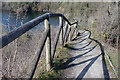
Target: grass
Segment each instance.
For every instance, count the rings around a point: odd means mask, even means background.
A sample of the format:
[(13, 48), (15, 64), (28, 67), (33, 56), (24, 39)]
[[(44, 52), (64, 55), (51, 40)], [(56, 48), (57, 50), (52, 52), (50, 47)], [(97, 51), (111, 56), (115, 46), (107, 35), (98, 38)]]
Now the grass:
[[(38, 64), (39, 67), (38, 68), (35, 73), (34, 78), (40, 78), (42, 80), (46, 79), (47, 80), (51, 80), (52, 79), (53, 80), (58, 78), (62, 76), (60, 75), (64, 72), (62, 71), (64, 70), (60, 69), (61, 64), (65, 62), (69, 57), (70, 59), (69, 50), (67, 47), (64, 47), (60, 48), (62, 47), (57, 47), (55, 57), (53, 61), (53, 67), (50, 71), (46, 71), (45, 66), (44, 67), (40, 69), (40, 66), (43, 66), (41, 65), (45, 63), (45, 58), (42, 59)], [(68, 44), (67, 46), (69, 46)]]
[(111, 61), (112, 62), (114, 67), (115, 67), (116, 71), (118, 71), (118, 54), (116, 50), (110, 49), (111, 50), (107, 49), (106, 48), (105, 52), (108, 53), (109, 56)]
[[(101, 35), (93, 28), (90, 29), (91, 33), (91, 38), (95, 39), (100, 41), (104, 47), (104, 50), (106, 54), (108, 54), (109, 57), (116, 71), (118, 71), (118, 52), (115, 48), (111, 47), (102, 40), (106, 40), (105, 39), (104, 35), (102, 34), (104, 36), (99, 36)], [(113, 70), (112, 69), (109, 63), (107, 57), (106, 59), (106, 55), (105, 57), (106, 62), (109, 72), (110, 72), (110, 76), (113, 78), (117, 78), (116, 77)], [(83, 27), (79, 26), (79, 29), (83, 29)]]
[(78, 28), (76, 29), (80, 30), (84, 30), (85, 28), (82, 24), (78, 24)]
[[(116, 71), (118, 71), (118, 54), (117, 50), (112, 47), (110, 47), (108, 43), (107, 45), (103, 40), (105, 40), (105, 37), (101, 36), (103, 37), (100, 36), (98, 32), (93, 29), (91, 29), (91, 35), (92, 33), (91, 37), (95, 39), (100, 41), (104, 47), (104, 50), (106, 54), (108, 54), (109, 57)], [(108, 68), (110, 72), (111, 77), (116, 77), (113, 70), (112, 69), (106, 57), (105, 58), (107, 65)]]
[(105, 59), (107, 66), (107, 68), (109, 72), (109, 74), (111, 78), (116, 78), (115, 74), (111, 66), (110, 65), (108, 60), (106, 56), (105, 55)]
[[(116, 71), (118, 72), (118, 55), (117, 50), (112, 49), (108, 48), (105, 49), (105, 53), (107, 53), (109, 57), (109, 58), (113, 65)], [(108, 60), (106, 58), (106, 62), (111, 73), (112, 78), (113, 77), (116, 77), (110, 65), (109, 64)]]

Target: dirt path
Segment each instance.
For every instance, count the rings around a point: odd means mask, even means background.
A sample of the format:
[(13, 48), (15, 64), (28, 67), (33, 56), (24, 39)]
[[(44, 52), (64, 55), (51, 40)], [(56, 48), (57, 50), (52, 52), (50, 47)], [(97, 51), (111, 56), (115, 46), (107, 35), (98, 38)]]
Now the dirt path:
[(75, 78), (79, 79), (84, 78), (109, 78), (109, 74), (105, 63), (103, 58), (101, 50), (99, 46), (96, 42), (93, 41), (88, 38), (90, 34), (88, 31), (79, 31), (80, 34), (79, 37), (78, 37), (72, 41), (71, 45), (73, 46), (71, 47), (67, 47), (71, 50), (72, 50), (70, 54), (71, 56), (71, 58), (70, 58), (65, 62), (63, 67), (64, 71), (63, 77), (64, 76), (66, 78)]

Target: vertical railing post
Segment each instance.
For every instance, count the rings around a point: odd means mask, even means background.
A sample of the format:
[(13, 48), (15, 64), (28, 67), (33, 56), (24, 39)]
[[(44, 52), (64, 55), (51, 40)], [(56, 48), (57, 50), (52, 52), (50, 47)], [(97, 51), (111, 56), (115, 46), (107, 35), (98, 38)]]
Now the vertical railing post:
[(60, 15), (59, 20), (59, 24), (61, 28), (60, 37), (60, 45), (63, 46), (64, 45), (63, 42), (63, 19)]
[(47, 20), (46, 18), (44, 22), (45, 26), (45, 30), (49, 29), (49, 32), (47, 36), (46, 45), (46, 70), (49, 71), (51, 67), (51, 36), (50, 31), (51, 33), (50, 28), (50, 26), (48, 18)]
[(70, 25), (68, 23), (68, 30), (66, 38), (66, 42), (69, 41), (69, 40), (71, 29)]
[(69, 33), (67, 34), (69, 34), (68, 38), (69, 36), (68, 40), (69, 39), (68, 41), (70, 42), (71, 38), (71, 28), (72, 28), (70, 24), (69, 26)]
[(76, 37), (76, 25), (78, 24), (74, 24), (74, 25), (73, 29), (71, 33), (71, 37), (70, 40), (72, 40), (73, 36)]
[(75, 31), (75, 36), (77, 36), (77, 31), (78, 21), (75, 26), (76, 30)]
[(64, 44), (66, 37), (67, 32), (68, 28), (68, 24), (66, 20), (65, 22), (65, 29), (63, 39), (63, 44)]
[(70, 41), (71, 41), (73, 36), (74, 36), (74, 31), (75, 33), (74, 28), (75, 30), (74, 25), (70, 25), (74, 27), (71, 27), (70, 37)]

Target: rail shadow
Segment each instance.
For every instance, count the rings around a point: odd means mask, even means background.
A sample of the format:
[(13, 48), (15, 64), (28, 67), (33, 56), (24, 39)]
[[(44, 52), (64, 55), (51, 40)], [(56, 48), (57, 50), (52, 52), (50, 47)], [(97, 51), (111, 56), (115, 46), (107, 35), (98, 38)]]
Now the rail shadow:
[[(85, 50), (83, 51), (87, 50), (89, 51), (87, 51), (82, 54), (78, 55), (74, 57), (69, 58), (67, 61), (61, 64), (59, 69), (64, 69), (69, 68), (75, 66), (74, 64), (70, 65), (68, 64), (70, 63), (77, 59), (78, 58), (82, 57), (83, 55), (87, 54), (96, 48), (97, 45), (94, 46), (89, 48), (85, 48), (88, 46), (93, 42), (92, 41), (85, 43), (86, 45), (80, 48), (75, 48), (72, 46), (65, 45), (65, 47), (71, 50), (75, 50), (80, 51)], [(71, 45), (75, 45), (79, 44), (88, 39), (89, 38), (84, 38), (86, 39), (82, 39), (81, 41), (75, 43), (71, 43)], [(81, 64), (85, 62), (87, 61), (83, 61), (84, 62), (78, 63)], [(86, 33), (85, 32), (85, 31), (81, 33), (82, 34)], [(80, 36), (82, 35), (78, 35), (78, 37)], [(86, 60), (88, 61), (90, 60)], [(62, 61), (62, 60), (61, 59), (61, 61)], [(76, 63), (76, 65), (77, 65), (77, 64)]]
[(89, 38), (84, 38), (86, 39), (83, 39), (80, 41), (73, 43), (71, 43), (71, 45), (75, 45), (81, 43)]
[[(86, 54), (87, 54), (93, 50), (98, 46), (96, 45), (92, 47), (85, 50), (87, 50), (89, 51), (87, 51), (82, 54), (78, 55), (74, 57), (69, 58), (68, 60), (60, 65), (60, 69), (64, 69), (69, 68), (75, 66), (74, 64), (70, 65), (68, 64), (79, 58)], [(81, 64), (85, 62), (87, 61), (85, 61), (82, 62), (75, 65)], [(74, 48), (69, 48), (72, 50), (74, 50)], [(87, 44), (86, 48), (88, 46)], [(90, 60), (86, 60), (88, 61)], [(84, 47), (85, 49), (85, 46)], [(82, 47), (82, 49), (83, 49), (83, 48)], [(90, 50), (88, 50), (88, 49), (89, 49)]]
[[(102, 64), (104, 75), (104, 79), (106, 80), (110, 80), (110, 78), (109, 74), (105, 60), (104, 55), (105, 54), (104, 49), (101, 43), (98, 41), (92, 38), (91, 37), (91, 31), (87, 30), (85, 30), (89, 32), (89, 37), (88, 38), (93, 41), (97, 43), (98, 43), (99, 47), (100, 46), (102, 58)], [(90, 67), (97, 59), (100, 55), (99, 55), (95, 57), (94, 57), (92, 61), (86, 66), (78, 76), (76, 80), (82, 80), (82, 79)]]
[[(59, 69), (62, 70), (60, 69), (65, 69), (73, 67), (87, 62), (90, 61), (90, 62), (82, 71), (77, 77), (76, 79), (79, 80), (83, 79), (83, 78), (89, 69), (100, 56), (102, 56), (102, 66), (104, 75), (104, 79), (106, 80), (110, 80), (110, 78), (107, 67), (104, 56), (105, 52), (104, 54), (104, 49), (101, 43), (98, 41), (94, 39), (90, 38), (91, 34), (91, 32), (87, 30), (85, 30), (89, 32), (88, 36), (89, 34), (88, 38), (82, 39), (81, 41), (74, 43), (70, 44), (73, 45), (80, 44), (78, 45), (83, 44), (84, 44), (86, 45), (81, 48), (76, 48), (69, 46), (64, 46), (71, 50), (79, 50), (77, 51), (82, 50), (89, 50), (87, 51), (82, 54), (78, 55), (74, 57), (72, 57), (68, 59), (67, 60), (67, 61), (61, 64)], [(98, 44), (100, 46), (101, 52), (102, 53), (98, 55), (87, 60), (80, 62), (74, 64), (72, 62), (77, 59), (81, 57), (86, 54), (87, 54), (95, 49)], [(93, 40), (95, 43), (96, 41), (97, 45), (94, 45), (95, 46), (85, 49), (85, 48), (91, 44)], [(92, 40), (86, 43), (81, 43), (86, 40), (88, 39)], [(76, 39), (77, 41), (77, 36)], [(85, 33), (84, 31), (83, 33)], [(71, 62), (72, 64), (70, 64)], [(79, 38), (79, 35), (78, 36)]]
[(86, 45), (80, 48), (76, 48), (69, 46), (65, 45), (65, 47), (69, 48), (67, 49), (76, 50), (83, 50), (81, 49), (86, 50), (90, 49), (91, 48), (83, 49), (85, 48), (91, 44), (93, 42), (91, 41), (87, 43), (86, 44)]
[[(68, 66), (65, 66), (61, 69), (66, 69), (72, 67), (85, 63), (89, 61), (93, 62), (92, 63), (88, 63), (90, 64), (86, 67), (85, 68), (84, 70), (87, 72), (85, 69), (89, 70), (87, 69), (89, 69), (88, 66), (90, 67), (90, 65), (92, 65), (95, 61), (101, 54), (97, 56), (84, 61), (74, 64), (66, 65), (70, 63), (68, 62), (67, 64), (63, 64)], [(81, 74), (83, 74), (82, 72)], [(84, 71), (83, 70), (83, 72), (84, 72)]]
[(99, 55), (88, 60), (85, 62), (90, 61), (91, 61), (82, 71), (78, 76), (76, 79), (77, 80), (81, 80), (79, 79), (83, 80), (82, 79), (89, 69), (92, 65), (98, 58), (98, 57), (102, 55), (103, 54), (99, 54)]
[(72, 39), (72, 41), (74, 41), (85, 37), (89, 35), (85, 35), (83, 36), (79, 36), (78, 38), (78, 36)]
[(87, 44), (93, 41), (89, 41), (89, 42), (82, 43), (78, 43), (80, 46), (83, 45)]

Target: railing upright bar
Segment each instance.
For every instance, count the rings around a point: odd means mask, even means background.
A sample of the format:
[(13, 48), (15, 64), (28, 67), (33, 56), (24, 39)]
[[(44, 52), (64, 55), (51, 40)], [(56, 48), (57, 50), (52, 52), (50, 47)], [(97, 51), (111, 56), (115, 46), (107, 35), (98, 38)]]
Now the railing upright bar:
[(46, 47), (46, 69), (48, 72), (51, 68), (51, 33), (50, 28), (49, 19), (46, 19), (44, 20), (45, 30), (49, 29), (47, 30), (49, 30), (47, 37), (46, 44), (45, 43)]
[(54, 59), (56, 49), (58, 42), (61, 30), (62, 26), (61, 28), (61, 25), (59, 25), (59, 28), (56, 34), (55, 40), (53, 41), (55, 41), (53, 45), (53, 51), (52, 49), (53, 53), (52, 60)]
[(63, 17), (61, 15), (59, 18), (59, 25), (61, 26), (60, 39), (60, 45), (63, 46)]
[(76, 37), (76, 32), (75, 32), (77, 28), (76, 29), (77, 24), (74, 24), (74, 28), (72, 29), (74, 29), (72, 33), (71, 34), (70, 40), (72, 40), (72, 39), (74, 35), (74, 32)]
[(77, 31), (78, 33), (77, 29), (78, 31), (77, 27), (78, 29), (78, 20), (76, 24), (75, 36), (77, 36)]
[(68, 26), (69, 30), (66, 37), (66, 41), (67, 43), (68, 39), (71, 39), (69, 38), (71, 30), (71, 26), (69, 24)]
[(63, 44), (64, 44), (67, 32), (68, 28), (68, 24), (69, 23), (65, 22), (65, 30), (63, 38)]

